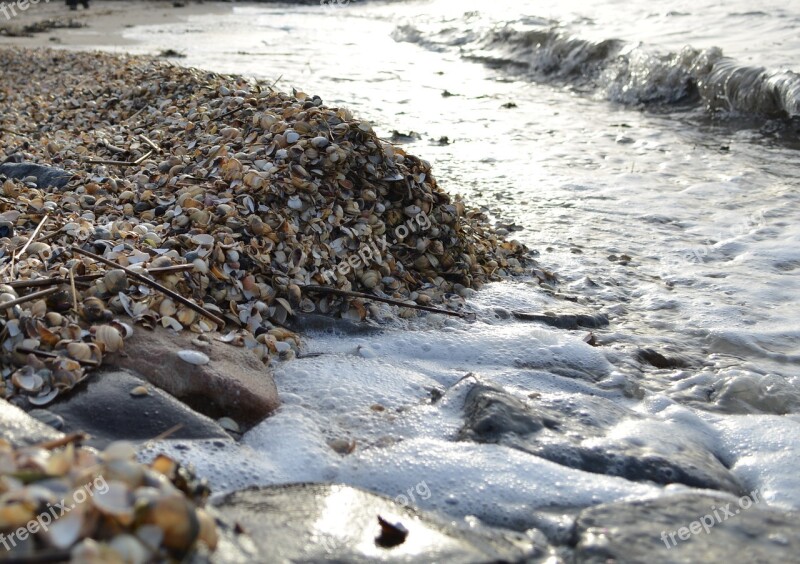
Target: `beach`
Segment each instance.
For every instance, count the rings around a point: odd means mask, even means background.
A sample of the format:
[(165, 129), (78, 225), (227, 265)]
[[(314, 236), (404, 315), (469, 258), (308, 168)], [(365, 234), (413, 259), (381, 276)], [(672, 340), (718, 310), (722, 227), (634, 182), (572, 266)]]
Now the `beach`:
[[(99, 554), (161, 559), (208, 554), (212, 561), (557, 561), (792, 560), (800, 543), (796, 522), (800, 490), (795, 473), (800, 402), (796, 318), (797, 217), (795, 76), (790, 66), (792, 10), (747, 14), (718, 6), (655, 14), (639, 3), (625, 16), (606, 2), (589, 8), (548, 2), (533, 13), (440, 2), (357, 3), (329, 5), (93, 2), (89, 11), (69, 12), (61, 3), (31, 7), (5, 26), (73, 15), (90, 25), (0, 39), (0, 146), (2, 258), (3, 448), (21, 469), (31, 456), (58, 466), (60, 479), (98, 499), (82, 514), (99, 542), (31, 533), (17, 551), (56, 550), (77, 560)], [(113, 477), (110, 493), (89, 494), (85, 474)], [(175, 519), (140, 518), (133, 508), (163, 506)], [(718, 17), (742, 34), (702, 33)], [(770, 50), (750, 40), (747, 29), (771, 32)], [(647, 20), (646, 45), (625, 18)], [(149, 495), (137, 475), (159, 490)], [(35, 513), (12, 522), (24, 528)]]
[[(0, 29), (7, 29), (20, 36), (10, 37), (0, 30), (0, 45), (15, 45), (27, 47), (48, 47), (59, 46), (74, 48), (104, 46), (122, 49), (136, 43), (123, 37), (124, 30), (137, 25), (156, 24), (168, 24), (181, 21), (192, 15), (229, 13), (232, 8), (224, 3), (212, 2), (185, 2), (175, 3), (165, 0), (139, 2), (125, 1), (91, 1), (89, 10), (79, 6), (78, 10), (72, 11), (62, 2), (53, 0), (47, 3), (41, 2), (23, 10), (14, 3), (5, 2), (10, 5), (6, 13), (0, 14)], [(24, 32), (24, 27), (43, 23), (47, 26), (55, 25), (76, 27), (55, 27), (42, 32)], [(182, 4), (178, 8), (173, 4)]]

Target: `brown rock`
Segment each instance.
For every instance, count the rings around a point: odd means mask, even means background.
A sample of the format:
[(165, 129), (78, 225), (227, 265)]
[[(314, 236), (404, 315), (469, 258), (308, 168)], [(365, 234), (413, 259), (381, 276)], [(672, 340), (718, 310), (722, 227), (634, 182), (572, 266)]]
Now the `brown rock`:
[[(178, 333), (159, 327), (151, 331), (137, 325), (132, 336), (125, 340), (124, 352), (106, 355), (103, 360), (104, 367), (115, 367), (128, 369), (180, 400), (195, 410), (214, 419), (227, 416), (248, 428), (263, 420), (280, 405), (277, 390), (272, 374), (268, 367), (247, 349), (216, 341), (216, 334), (205, 334), (209, 341), (200, 346), (191, 342), (199, 336), (189, 332)], [(192, 350), (204, 353), (211, 360), (206, 364), (191, 364), (178, 357), (180, 350)]]

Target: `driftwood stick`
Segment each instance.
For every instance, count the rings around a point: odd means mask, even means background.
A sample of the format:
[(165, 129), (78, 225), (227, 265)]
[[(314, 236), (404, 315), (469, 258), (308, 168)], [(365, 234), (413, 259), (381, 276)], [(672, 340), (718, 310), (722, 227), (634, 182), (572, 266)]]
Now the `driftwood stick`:
[(32, 280), (20, 280), (7, 283), (7, 285), (15, 289), (25, 288), (44, 287), (68, 283), (70, 280), (60, 277), (56, 277), (52, 278), (44, 278)]
[(364, 293), (342, 290), (323, 286), (309, 285), (305, 285), (300, 288), (305, 291), (334, 294), (349, 297), (377, 301), (403, 307), (411, 308), (429, 312), (458, 317), (465, 319), (473, 319), (475, 315), (467, 313), (458, 312), (411, 303), (407, 303), (396, 299), (386, 298)]
[[(17, 346), (15, 351), (20, 353), (31, 354), (42, 357), (49, 358), (69, 358), (52, 352), (39, 350), (21, 346)], [(76, 362), (94, 367), (99, 367), (101, 363), (96, 360), (90, 359), (80, 359), (82, 360), (70, 359), (76, 361)]]
[(123, 269), (130, 276), (158, 291), (163, 293), (178, 302), (182, 304), (214, 322), (220, 329), (225, 327), (225, 321), (211, 312), (181, 295), (139, 273), (96, 254), (87, 251), (73, 244), (70, 248), (72, 251), (86, 256), (113, 268)]
[[(51, 277), (32, 280), (21, 280), (9, 282), (7, 285), (15, 289), (38, 287), (43, 287), (66, 284), (70, 284), (70, 279), (62, 277)], [(147, 274), (163, 274), (177, 272), (189, 271), (195, 268), (193, 264), (184, 264), (146, 269)], [(90, 282), (102, 278), (106, 273), (102, 272), (93, 274), (78, 276), (74, 278), (77, 284)]]
[(0, 310), (4, 310), (29, 301), (34, 300), (48, 296), (58, 291), (58, 288), (48, 288), (48, 289), (37, 292), (23, 296), (13, 300), (0, 304)]

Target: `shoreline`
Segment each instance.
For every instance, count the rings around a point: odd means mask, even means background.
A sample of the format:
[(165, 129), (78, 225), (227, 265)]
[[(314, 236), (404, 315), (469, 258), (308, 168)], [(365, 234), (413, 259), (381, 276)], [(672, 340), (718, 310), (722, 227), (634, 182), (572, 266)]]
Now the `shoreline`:
[[(16, 46), (30, 48), (46, 47), (51, 48), (82, 49), (94, 47), (128, 47), (141, 44), (123, 37), (125, 30), (133, 26), (177, 23), (196, 15), (222, 14), (231, 12), (238, 4), (210, 1), (189, 1), (177, 8), (169, 0), (120, 1), (92, 0), (89, 10), (80, 7), (75, 11), (70, 11), (62, 1), (53, 0), (48, 3), (31, 6), (26, 10), (17, 12), (15, 16), (6, 18), (0, 13), (0, 46)], [(3, 33), (3, 28), (21, 32), (23, 27), (46, 22), (57, 22), (66, 26), (71, 20), (82, 26), (74, 28), (59, 27), (25, 36), (8, 36)]]

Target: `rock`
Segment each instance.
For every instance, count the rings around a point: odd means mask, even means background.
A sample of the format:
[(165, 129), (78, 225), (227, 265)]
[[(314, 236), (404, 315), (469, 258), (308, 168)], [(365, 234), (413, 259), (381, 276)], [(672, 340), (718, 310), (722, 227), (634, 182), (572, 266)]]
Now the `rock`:
[(0, 173), (9, 178), (16, 179), (22, 179), (31, 176), (37, 177), (37, 188), (50, 188), (48, 187), (62, 188), (67, 185), (73, 175), (65, 170), (53, 167), (30, 163), (22, 163), (6, 162), (0, 165)]
[(209, 339), (200, 351), (210, 358), (210, 363), (201, 365), (192, 364), (180, 359), (177, 352), (185, 350), (200, 350), (192, 341), (198, 335), (188, 332), (179, 333), (159, 327), (152, 331), (137, 326), (132, 336), (125, 340), (124, 354), (110, 354), (104, 357), (102, 366), (128, 369), (183, 402), (196, 411), (214, 419), (227, 416), (233, 419), (246, 430), (263, 420), (278, 407), (279, 401), (276, 386), (269, 368), (247, 349), (216, 341), (213, 334), (208, 334)]
[[(612, 503), (600, 505), (584, 510), (576, 520), (574, 561), (590, 563), (620, 562), (633, 563), (667, 562), (676, 563), (711, 562), (797, 562), (800, 554), (800, 528), (797, 524), (800, 515), (769, 508), (762, 508), (755, 504), (741, 510), (738, 498), (691, 493), (664, 497), (642, 501)], [(675, 534), (681, 529), (691, 527), (700, 532), (684, 531), (684, 541)], [(732, 515), (727, 515), (721, 508), (727, 506)], [(708, 532), (702, 528), (701, 519), (708, 525)], [(675, 543), (669, 538), (672, 532)]]
[[(268, 554), (271, 562), (402, 562), (407, 563), (450, 562), (469, 563), (507, 561), (539, 562), (545, 560), (547, 545), (534, 545), (533, 541), (520, 535), (476, 527), (460, 529), (450, 523), (441, 522), (430, 514), (397, 504), (390, 499), (344, 485), (312, 484), (299, 484), (238, 491), (215, 501), (209, 509), (216, 517), (241, 525), (256, 545), (259, 554)], [(379, 517), (387, 522), (390, 530), (382, 532)]]
[(9, 441), (12, 445), (17, 446), (29, 445), (62, 437), (62, 433), (30, 416), (22, 410), (0, 398), (0, 437)]
[(212, 439), (217, 438), (230, 440), (230, 436), (212, 420), (192, 410), (168, 394), (156, 388), (151, 389), (147, 395), (132, 398), (130, 391), (144, 384), (142, 380), (126, 370), (109, 370), (104, 368), (89, 377), (86, 385), (77, 387), (69, 393), (61, 395), (48, 407), (48, 411), (63, 418), (65, 432), (84, 431), (93, 438), (85, 444), (101, 448), (116, 440), (139, 442), (150, 440), (178, 425), (182, 426), (168, 436), (172, 439)]
[(614, 437), (613, 429), (632, 420), (641, 421), (643, 416), (602, 398), (588, 397), (563, 403), (557, 399), (548, 407), (542, 399), (526, 404), (504, 390), (477, 383), (467, 394), (464, 407), (465, 423), (459, 434), (459, 439), (487, 443), (499, 443), (569, 467), (591, 472), (622, 477), (634, 481), (650, 481), (660, 484), (679, 483), (694, 487), (721, 490), (739, 495), (744, 492), (738, 480), (714, 455), (689, 437), (679, 436), (662, 438), (657, 444), (652, 441), (640, 443)]
[(596, 314), (592, 315), (580, 314), (576, 315), (572, 314), (553, 315), (547, 314), (539, 314), (517, 311), (513, 311), (512, 315), (517, 319), (525, 321), (532, 321), (541, 322), (561, 329), (576, 330), (580, 328), (597, 328), (604, 327), (609, 325), (608, 317), (604, 314)]
[(667, 357), (652, 349), (647, 348), (641, 349), (637, 352), (637, 357), (640, 362), (649, 364), (659, 369), (682, 368), (688, 366), (688, 364), (685, 360), (678, 357)]
[(383, 329), (373, 324), (364, 322), (355, 322), (341, 318), (335, 318), (331, 316), (311, 313), (291, 317), (286, 319), (286, 326), (290, 329), (299, 333), (318, 332), (331, 334), (352, 335), (371, 335), (381, 333)]

